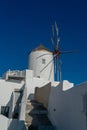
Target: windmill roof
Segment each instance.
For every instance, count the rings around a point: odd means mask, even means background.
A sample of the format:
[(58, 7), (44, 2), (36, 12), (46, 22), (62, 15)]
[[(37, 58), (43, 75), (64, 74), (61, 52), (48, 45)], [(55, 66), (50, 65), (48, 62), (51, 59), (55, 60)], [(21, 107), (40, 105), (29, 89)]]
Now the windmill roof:
[(38, 47), (33, 50), (34, 51), (41, 51), (42, 50), (52, 52), (50, 50), (45, 47), (44, 47), (41, 43)]

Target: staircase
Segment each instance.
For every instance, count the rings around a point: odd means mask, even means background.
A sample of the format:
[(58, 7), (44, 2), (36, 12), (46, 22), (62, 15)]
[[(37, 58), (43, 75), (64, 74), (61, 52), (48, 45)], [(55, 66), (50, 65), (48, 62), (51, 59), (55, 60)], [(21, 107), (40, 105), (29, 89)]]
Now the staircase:
[(25, 123), (28, 129), (29, 130), (55, 130), (47, 116), (48, 113), (46, 108), (44, 108), (42, 104), (35, 101), (33, 101), (27, 100), (26, 108)]

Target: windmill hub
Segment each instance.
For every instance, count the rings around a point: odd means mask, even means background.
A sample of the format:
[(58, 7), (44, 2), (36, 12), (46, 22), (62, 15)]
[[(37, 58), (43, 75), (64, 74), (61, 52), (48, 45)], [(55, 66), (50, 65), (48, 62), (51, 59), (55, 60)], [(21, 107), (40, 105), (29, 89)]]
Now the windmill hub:
[(59, 49), (55, 49), (53, 54), (54, 54), (56, 58), (58, 58), (61, 52), (60, 53)]

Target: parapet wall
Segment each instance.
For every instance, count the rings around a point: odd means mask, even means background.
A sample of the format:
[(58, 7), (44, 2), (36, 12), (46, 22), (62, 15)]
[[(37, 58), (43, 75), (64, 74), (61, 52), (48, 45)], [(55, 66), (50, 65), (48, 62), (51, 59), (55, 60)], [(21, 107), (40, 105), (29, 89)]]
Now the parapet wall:
[(51, 83), (49, 83), (44, 86), (40, 88), (36, 87), (35, 90), (35, 100), (43, 104), (45, 108), (46, 107), (47, 109), (48, 106), (49, 98), (51, 87)]

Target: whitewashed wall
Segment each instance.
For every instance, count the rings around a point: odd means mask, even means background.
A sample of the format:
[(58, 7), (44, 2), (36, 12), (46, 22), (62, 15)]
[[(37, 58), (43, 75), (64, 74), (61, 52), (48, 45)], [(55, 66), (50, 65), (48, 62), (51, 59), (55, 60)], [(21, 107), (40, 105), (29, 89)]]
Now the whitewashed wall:
[(41, 87), (50, 82), (51, 81), (46, 80), (42, 78), (37, 78), (33, 77), (33, 71), (31, 70), (26, 70), (26, 75), (25, 82), (27, 89), (27, 97), (30, 97), (28, 98), (33, 99), (33, 95), (35, 91), (36, 86), (37, 87)]
[[(0, 109), (1, 107), (2, 106), (6, 106), (8, 104), (9, 107), (11, 105), (10, 102), (11, 104), (10, 100), (11, 102), (11, 97), (12, 93), (16, 87), (17, 88), (19, 89), (23, 86), (24, 82), (19, 83), (11, 82), (0, 79)], [(0, 110), (0, 111), (1, 111), (2, 110)]]
[[(57, 86), (58, 87), (53, 87), (51, 88), (51, 92), (49, 100), (49, 104), (48, 109), (49, 113), (49, 117), (51, 120), (53, 124), (54, 125), (55, 125), (57, 130), (87, 130), (87, 119), (86, 114), (87, 110), (85, 110), (84, 109), (84, 105), (83, 105), (84, 103), (83, 98), (84, 100), (84, 95), (87, 94), (87, 83), (82, 84), (75, 87), (73, 87), (67, 90), (63, 90), (64, 86), (66, 86), (66, 81), (64, 81)], [(86, 108), (87, 109), (87, 105)], [(69, 84), (68, 85), (69, 87)]]
[(8, 118), (7, 118), (2, 115), (0, 115), (0, 130), (7, 130), (8, 126)]
[[(50, 52), (46, 50), (37, 50), (37, 51), (33, 51), (30, 53), (30, 55), (29, 55), (29, 64), (28, 67), (29, 69), (34, 71), (34, 77), (38, 77), (39, 76), (40, 78), (44, 78), (46, 80), (54, 81), (54, 61), (53, 61), (53, 54)], [(45, 64), (42, 63), (42, 59), (45, 59)], [(41, 71), (47, 65), (47, 67), (43, 71)], [(45, 54), (47, 54), (46, 56)], [(49, 62), (51, 63), (49, 64)], [(48, 66), (47, 64), (49, 64)], [(51, 62), (50, 61), (51, 61)]]

